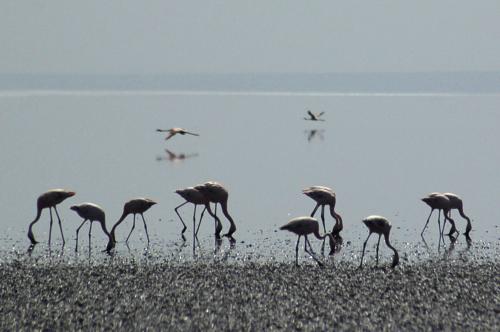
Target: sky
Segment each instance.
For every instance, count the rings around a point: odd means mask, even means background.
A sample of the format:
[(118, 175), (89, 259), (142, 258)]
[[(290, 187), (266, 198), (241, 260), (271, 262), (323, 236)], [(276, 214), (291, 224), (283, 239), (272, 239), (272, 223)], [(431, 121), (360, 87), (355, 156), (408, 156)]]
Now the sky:
[(0, 73), (63, 74), (158, 74), (181, 73), (264, 73), (393, 72), (474, 71), (500, 71), (500, 1), (388, 1), (154, 1), (118, 0), (98, 1), (37, 0), (33, 1), (3, 1), (0, 7), (0, 43), (2, 50), (0, 61)]

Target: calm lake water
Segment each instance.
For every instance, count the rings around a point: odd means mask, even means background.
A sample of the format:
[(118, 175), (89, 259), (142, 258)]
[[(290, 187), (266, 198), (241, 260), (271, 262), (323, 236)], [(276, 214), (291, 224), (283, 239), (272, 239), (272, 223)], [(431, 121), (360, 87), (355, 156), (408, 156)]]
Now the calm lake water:
[[(69, 207), (80, 202), (93, 202), (105, 207), (109, 229), (121, 214), (124, 202), (134, 197), (148, 197), (160, 202), (145, 214), (154, 248), (172, 253), (169, 248), (179, 248), (181, 225), (173, 209), (183, 201), (173, 190), (213, 180), (223, 183), (230, 192), (229, 209), (237, 224), (235, 251), (258, 251), (265, 242), (264, 256), (272, 258), (283, 253), (293, 256), (295, 238), (292, 234), (276, 230), (293, 217), (309, 214), (316, 203), (300, 192), (307, 185), (326, 185), (337, 192), (337, 210), (344, 218), (344, 240), (358, 253), (368, 232), (360, 219), (371, 214), (385, 215), (393, 223), (392, 238), (401, 246), (413, 246), (421, 243), (420, 234), (430, 210), (420, 199), (430, 191), (453, 192), (463, 197), (465, 211), (472, 219), (474, 244), (497, 246), (500, 235), (498, 228), (500, 191), (500, 95), (392, 95), (278, 94), (139, 92), (80, 92), (49, 93), (12, 92), (0, 94), (0, 143), (2, 147), (0, 204), (3, 208), (0, 229), (3, 250), (28, 248), (27, 227), (35, 216), (37, 196), (51, 188), (68, 188), (78, 193), (59, 206), (68, 246), (74, 249), (74, 233), (81, 220)], [(199, 133), (200, 137), (178, 135), (167, 141), (155, 128), (181, 127)], [(49, 214), (45, 211), (33, 230), (44, 246), (48, 237)], [(213, 249), (213, 221), (206, 217), (201, 229), (202, 246)], [(144, 247), (143, 226), (138, 222), (131, 246), (140, 249)], [(427, 243), (437, 248), (437, 227), (434, 219), (426, 233)], [(324, 111), (325, 122), (311, 122), (303, 119), (308, 109), (317, 112)], [(192, 204), (180, 209), (189, 229), (186, 234), (190, 242)], [(126, 237), (133, 222), (130, 216), (117, 231), (118, 241)], [(93, 227), (93, 243), (101, 249), (106, 241), (99, 228)], [(166, 150), (187, 156), (184, 160), (169, 161)], [(465, 221), (453, 212), (460, 233), (465, 230)], [(80, 234), (81, 245), (87, 243), (87, 225)], [(466, 247), (464, 237), (460, 236), (455, 246)], [(60, 241), (59, 229), (54, 227), (53, 239)], [(334, 223), (328, 213), (328, 229)], [(222, 219), (224, 230), (228, 228), (227, 220)]]

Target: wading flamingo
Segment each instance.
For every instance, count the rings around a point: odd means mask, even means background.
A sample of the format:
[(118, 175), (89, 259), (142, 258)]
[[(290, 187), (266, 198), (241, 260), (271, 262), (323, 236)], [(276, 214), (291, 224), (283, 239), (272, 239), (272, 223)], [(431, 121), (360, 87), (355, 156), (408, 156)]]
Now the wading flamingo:
[(112, 228), (110, 235), (110, 239), (107, 246), (106, 251), (110, 251), (116, 245), (115, 231), (118, 226), (129, 214), (133, 214), (133, 225), (131, 230), (125, 242), (128, 243), (129, 238), (133, 231), (135, 227), (135, 222), (136, 214), (140, 214), (142, 218), (147, 238), (148, 246), (150, 242), (146, 223), (143, 214), (145, 212), (152, 206), (158, 203), (150, 199), (146, 198), (137, 198), (129, 201), (124, 204), (123, 212), (119, 220), (115, 224)]
[(50, 216), (50, 220), (49, 237), (48, 244), (51, 245), (51, 234), (53, 221), (52, 212), (52, 208), (54, 208), (58, 221), (63, 242), (63, 246), (65, 243), (61, 222), (56, 206), (62, 202), (66, 199), (75, 195), (75, 192), (62, 189), (53, 189), (44, 193), (38, 197), (37, 202), (37, 214), (34, 220), (30, 223), (28, 233), (28, 237), (33, 245), (38, 243), (35, 239), (32, 230), (33, 225), (38, 221), (41, 215), (42, 210), (49, 207)]
[(319, 225), (318, 221), (314, 218), (307, 216), (302, 217), (297, 217), (292, 219), (286, 224), (280, 227), (280, 230), (287, 230), (296, 234), (298, 237), (295, 250), (296, 254), (296, 264), (298, 267), (298, 254), (299, 244), (301, 236), (305, 237), (304, 250), (319, 264), (317, 265), (323, 266), (323, 264), (316, 258), (307, 236), (312, 233), (317, 239), (323, 240), (327, 237), (329, 238), (330, 242), (331, 251), (333, 251), (335, 247), (334, 239), (331, 233), (327, 233), (323, 235), (319, 235)]
[(76, 233), (76, 244), (75, 251), (78, 251), (78, 239), (79, 231), (86, 221), (90, 221), (89, 236), (89, 249), (91, 245), (91, 237), (92, 225), (94, 221), (99, 222), (103, 231), (110, 240), (111, 236), (107, 230), (105, 222), (105, 213), (103, 209), (99, 206), (93, 203), (83, 203), (79, 205), (74, 205), (69, 208), (75, 211), (78, 215), (84, 219), (81, 225), (77, 228)]
[(325, 121), (325, 120), (320, 118), (324, 113), (325, 112), (315, 113), (314, 113), (309, 110), (308, 109), (307, 114), (309, 115), (309, 119), (308, 117), (303, 118), (306, 120), (317, 121)]
[(376, 252), (376, 261), (378, 266), (378, 258), (380, 239), (383, 234), (387, 246), (394, 251), (393, 261), (391, 267), (394, 268), (399, 262), (399, 256), (397, 251), (390, 243), (389, 238), (391, 227), (392, 227), (389, 221), (385, 218), (381, 216), (371, 215), (362, 220), (369, 230), (369, 234), (363, 245), (363, 250), (362, 254), (361, 261), (359, 268), (362, 268), (363, 261), (366, 245), (372, 233), (376, 233), (380, 235), (379, 236)]
[[(187, 227), (179, 213), (178, 209), (188, 203), (192, 203), (194, 205), (193, 220), (193, 242), (197, 234), (198, 230), (196, 227), (196, 211), (197, 205), (204, 205), (205, 207), (202, 212), (200, 218), (199, 224), (200, 226), (206, 207), (209, 203), (208, 199), (197, 189), (193, 187), (189, 187), (184, 189), (179, 189), (174, 192), (181, 196), (181, 197), (185, 199), (185, 202), (176, 207), (175, 211), (181, 221), (183, 225), (183, 228), (181, 232), (182, 238), (185, 239), (184, 234), (187, 228)], [(222, 227), (219, 220), (219, 229), (223, 228)]]
[(311, 214), (312, 218), (321, 205), (321, 219), (323, 224), (324, 232), (326, 232), (325, 222), (324, 215), (324, 209), (325, 205), (329, 205), (330, 209), (330, 214), (336, 221), (331, 233), (335, 236), (339, 236), (339, 234), (343, 228), (343, 222), (341, 216), (335, 212), (336, 196), (335, 192), (331, 188), (323, 186), (313, 186), (303, 189), (303, 193), (307, 196), (311, 198), (316, 201), (316, 205), (314, 209)]
[(471, 239), (469, 234), (472, 229), (471, 225), (471, 221), (469, 217), (463, 212), (463, 202), (461, 198), (457, 195), (452, 193), (445, 193), (442, 195), (444, 195), (449, 198), (451, 205), (449, 213), (450, 217), (451, 215), (451, 209), (457, 209), (459, 213), (463, 218), (467, 220), (467, 224), (465, 233), (463, 234), (468, 238), (466, 239)]
[[(451, 227), (450, 231), (448, 235), (451, 235), (458, 231), (456, 229), (454, 220), (449, 217), (449, 212), (451, 208), (451, 200), (447, 196), (437, 192), (434, 192), (429, 194), (425, 197), (421, 199), (424, 202), (430, 207), (431, 207), (431, 211), (429, 215), (425, 225), (421, 233), (422, 238), (424, 233), (424, 232), (429, 222), (431, 215), (436, 208), (438, 211), (438, 226), (439, 232), (440, 238), (444, 231), (444, 227), (447, 219), (450, 223)], [(442, 230), (440, 224), (440, 219), (441, 209), (443, 212), (445, 218), (444, 222)]]
[(164, 130), (166, 129), (158, 129), (155, 131), (160, 132), (168, 132), (168, 134), (165, 138), (165, 140), (167, 140), (173, 137), (174, 135), (179, 134), (183, 135), (187, 134), (195, 136), (199, 136), (199, 134), (189, 132), (182, 128), (171, 128), (171, 129)]
[[(209, 204), (205, 204), (210, 215), (215, 218), (218, 225), (220, 225), (220, 221), (216, 215), (217, 204), (220, 204), (222, 209), (223, 213), (230, 223), (230, 227), (229, 231), (222, 236), (228, 237), (231, 241), (235, 241), (232, 235), (236, 230), (236, 227), (233, 219), (230, 215), (227, 208), (228, 197), (229, 195), (227, 190), (221, 184), (214, 181), (210, 181), (200, 185), (195, 186), (195, 189), (199, 190), (206, 198), (210, 202), (215, 203), (215, 214), (211, 210)], [(216, 237), (220, 237), (220, 233), (222, 226), (216, 230)]]

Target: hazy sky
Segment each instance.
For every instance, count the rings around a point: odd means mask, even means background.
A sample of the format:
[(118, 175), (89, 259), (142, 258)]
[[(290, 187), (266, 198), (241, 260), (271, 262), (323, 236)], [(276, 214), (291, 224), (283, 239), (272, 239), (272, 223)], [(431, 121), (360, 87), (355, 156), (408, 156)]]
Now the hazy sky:
[(500, 1), (387, 1), (183, 1), (95, 1), (6, 1), (0, 5), (0, 73), (182, 73), (293, 72), (339, 72), (500, 70)]

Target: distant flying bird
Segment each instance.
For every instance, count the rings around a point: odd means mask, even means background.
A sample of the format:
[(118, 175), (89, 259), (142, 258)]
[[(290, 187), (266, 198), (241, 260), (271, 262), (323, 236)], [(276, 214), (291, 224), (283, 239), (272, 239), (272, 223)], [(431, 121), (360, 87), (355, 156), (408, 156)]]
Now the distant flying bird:
[(369, 235), (363, 245), (363, 250), (361, 258), (361, 262), (359, 268), (361, 268), (363, 263), (363, 259), (365, 251), (366, 245), (372, 233), (376, 233), (380, 235), (379, 236), (376, 252), (376, 261), (378, 266), (378, 258), (380, 239), (383, 234), (387, 246), (394, 251), (393, 261), (391, 267), (394, 268), (399, 262), (399, 256), (397, 250), (390, 244), (389, 237), (390, 231), (392, 227), (389, 221), (385, 218), (381, 216), (371, 215), (362, 220), (364, 224), (368, 227), (369, 231)]
[[(230, 223), (230, 227), (229, 231), (222, 236), (228, 237), (231, 241), (235, 241), (232, 235), (236, 230), (236, 226), (233, 219), (229, 213), (227, 205), (228, 199), (229, 194), (226, 188), (221, 184), (214, 181), (210, 181), (200, 185), (195, 186), (194, 188), (200, 191), (210, 202), (215, 203), (215, 214), (211, 210), (209, 204), (206, 205), (209, 214), (217, 220), (218, 218), (216, 212), (217, 204), (220, 204), (222, 209), (223, 213)], [(221, 228), (216, 231), (216, 237), (220, 237)], [(217, 222), (220, 223), (220, 220)]]
[(287, 230), (296, 234), (298, 237), (295, 250), (296, 254), (296, 264), (298, 267), (298, 254), (299, 244), (301, 236), (305, 237), (304, 250), (319, 264), (317, 265), (323, 266), (323, 264), (316, 258), (307, 236), (313, 234), (317, 239), (323, 240), (327, 237), (329, 238), (331, 250), (333, 251), (335, 247), (334, 239), (331, 233), (327, 233), (323, 235), (320, 235), (319, 230), (319, 225), (318, 221), (314, 218), (307, 216), (297, 217), (292, 219), (286, 224), (280, 227), (280, 230)]
[(325, 120), (320, 118), (324, 113), (325, 112), (315, 113), (314, 113), (309, 110), (308, 109), (307, 114), (309, 115), (309, 119), (308, 117), (303, 118), (306, 120), (315, 121), (325, 121)]
[(469, 234), (472, 229), (471, 225), (471, 221), (469, 217), (463, 212), (463, 202), (461, 198), (457, 195), (452, 193), (445, 193), (442, 195), (444, 195), (450, 199), (451, 207), (450, 212), (449, 210), (449, 215), (451, 215), (451, 209), (457, 209), (459, 213), (463, 218), (467, 220), (467, 224), (465, 233), (464, 234), (468, 240), (470, 240), (470, 236)]
[(53, 189), (44, 193), (38, 197), (37, 202), (37, 214), (35, 219), (30, 223), (28, 233), (28, 237), (33, 245), (38, 243), (35, 239), (32, 230), (33, 225), (38, 221), (41, 215), (42, 210), (49, 207), (50, 217), (49, 239), (48, 241), (49, 247), (51, 243), (51, 234), (53, 221), (52, 212), (52, 208), (54, 208), (58, 221), (63, 242), (63, 246), (65, 243), (61, 221), (57, 210), (56, 205), (61, 203), (66, 199), (75, 195), (75, 192), (62, 189)]
[[(192, 203), (194, 205), (193, 218), (193, 242), (197, 235), (196, 222), (196, 211), (197, 205), (203, 205), (205, 206), (209, 204), (208, 199), (197, 189), (193, 187), (189, 187), (184, 189), (179, 189), (174, 192), (181, 196), (181, 197), (185, 199), (185, 202), (181, 204), (174, 209), (179, 218), (183, 224), (183, 228), (181, 232), (181, 236), (185, 239), (184, 234), (187, 228), (187, 227), (179, 213), (178, 209), (188, 203)], [(200, 218), (199, 224), (200, 226), (206, 207), (202, 211)], [(219, 227), (222, 228), (222, 226)]]
[[(451, 227), (450, 231), (448, 235), (452, 235), (456, 232), (458, 232), (456, 229), (454, 220), (449, 217), (449, 212), (451, 208), (451, 200), (447, 196), (437, 192), (434, 192), (429, 194), (425, 197), (421, 199), (424, 202), (430, 207), (431, 207), (431, 211), (428, 217), (425, 225), (421, 233), (422, 238), (424, 233), (424, 232), (429, 222), (431, 215), (436, 208), (438, 211), (438, 224), (439, 234), (441, 237), (444, 230), (446, 220), (450, 221)], [(444, 221), (443, 227), (441, 230), (440, 221), (440, 216), (442, 210), (444, 215), (445, 220)]]
[(160, 132), (168, 132), (168, 134), (165, 139), (166, 140), (170, 139), (172, 137), (177, 134), (185, 135), (186, 134), (197, 136), (199, 136), (199, 134), (189, 132), (182, 128), (172, 128), (167, 130), (163, 129), (158, 129), (155, 131)]
[(136, 214), (141, 215), (143, 222), (147, 238), (148, 246), (150, 242), (146, 223), (143, 214), (145, 212), (152, 206), (158, 203), (150, 199), (146, 198), (137, 198), (129, 201), (125, 203), (122, 215), (112, 228), (110, 235), (110, 240), (108, 243), (106, 250), (109, 252), (115, 246), (116, 240), (115, 235), (115, 231), (118, 226), (129, 214), (133, 214), (133, 225), (131, 230), (126, 240), (127, 243), (135, 227), (135, 222)]
[(89, 249), (90, 247), (91, 236), (92, 226), (93, 222), (95, 221), (99, 222), (103, 231), (110, 240), (111, 236), (107, 230), (105, 222), (105, 213), (103, 209), (99, 206), (95, 204), (91, 203), (83, 203), (79, 205), (74, 205), (69, 208), (75, 211), (78, 215), (84, 219), (81, 225), (77, 228), (76, 233), (76, 244), (75, 251), (79, 250), (78, 249), (78, 237), (79, 231), (84, 224), (88, 221), (90, 221), (89, 236)]

